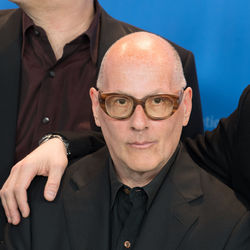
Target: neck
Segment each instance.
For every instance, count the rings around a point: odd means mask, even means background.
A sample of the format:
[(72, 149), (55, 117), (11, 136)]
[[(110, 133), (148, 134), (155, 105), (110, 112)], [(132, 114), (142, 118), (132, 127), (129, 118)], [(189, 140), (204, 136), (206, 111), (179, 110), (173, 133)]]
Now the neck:
[(138, 174), (133, 173), (133, 175), (127, 176), (119, 176), (120, 182), (127, 186), (131, 188), (138, 187), (143, 187), (150, 183), (153, 179), (156, 176), (154, 175), (152, 176), (147, 173), (136, 173)]
[(138, 187), (143, 187), (150, 183), (160, 171), (161, 169), (162, 168), (158, 168), (151, 171), (143, 172), (137, 172), (128, 168), (119, 168), (115, 167), (115, 170), (118, 178), (120, 182), (127, 186), (131, 188)]
[[(57, 3), (53, 5), (53, 0), (49, 0), (52, 4), (48, 3), (43, 5), (43, 4), (36, 6), (28, 7), (30, 6), (21, 6), (28, 15), (29, 15), (36, 25), (41, 27), (45, 30), (52, 48), (57, 59), (61, 58), (63, 51), (64, 46), (86, 31), (89, 27), (93, 19), (94, 15), (94, 4), (92, 0), (88, 0), (64, 1), (56, 1)], [(42, 1), (48, 2), (47, 0)]]

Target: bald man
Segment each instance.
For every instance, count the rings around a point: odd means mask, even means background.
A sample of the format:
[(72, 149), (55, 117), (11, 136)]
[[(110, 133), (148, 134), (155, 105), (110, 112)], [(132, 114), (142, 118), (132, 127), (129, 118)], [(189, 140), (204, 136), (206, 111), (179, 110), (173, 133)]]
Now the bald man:
[[(0, 113), (3, 118), (0, 124), (1, 137), (0, 150), (1, 154), (0, 175), (0, 188), (2, 188), (12, 168), (17, 162), (36, 148), (41, 137), (45, 134), (63, 130), (80, 132), (86, 129), (96, 129), (91, 112), (91, 103), (88, 92), (90, 87), (94, 86), (103, 56), (112, 43), (124, 35), (140, 30), (139, 28), (117, 20), (108, 15), (99, 4), (97, 0), (10, 0), (17, 4), (19, 8), (7, 10), (0, 10)], [(199, 91), (193, 54), (173, 43), (180, 55), (182, 61), (187, 82), (194, 90), (194, 108), (190, 125), (183, 131), (183, 136), (193, 136), (203, 132), (203, 123)], [(50, 199), (59, 180), (58, 170), (48, 172), (50, 177), (45, 193), (45, 198)], [(0, 205), (0, 249), (3, 249), (3, 230), (6, 220), (2, 207)], [(19, 216), (15, 209), (9, 209), (14, 212), (8, 213), (8, 221), (14, 223), (19, 222)], [(23, 167), (22, 171), (26, 173), (25, 180), (29, 180), (36, 170)], [(27, 210), (21, 208), (22, 214), (27, 217)], [(17, 208), (16, 203), (11, 202), (11, 208)]]
[(9, 249), (31, 250), (58, 249), (63, 250), (76, 249), (112, 250), (121, 249), (146, 250), (179, 249), (205, 250), (218, 249), (250, 249), (250, 220), (249, 213), (245, 207), (237, 198), (233, 191), (213, 177), (199, 168), (192, 160), (180, 140), (182, 128), (188, 124), (192, 106), (192, 89), (187, 86), (178, 54), (168, 42), (155, 35), (143, 32), (137, 32), (124, 37), (116, 42), (108, 51), (104, 57), (97, 82), (97, 88), (90, 88), (92, 108), (96, 125), (101, 128), (107, 146), (75, 163), (66, 170), (58, 195), (52, 203), (46, 202), (43, 197), (45, 179), (37, 179), (32, 183), (29, 193), (31, 212), (28, 218), (23, 218), (18, 226), (9, 225), (7, 232), (7, 244)]

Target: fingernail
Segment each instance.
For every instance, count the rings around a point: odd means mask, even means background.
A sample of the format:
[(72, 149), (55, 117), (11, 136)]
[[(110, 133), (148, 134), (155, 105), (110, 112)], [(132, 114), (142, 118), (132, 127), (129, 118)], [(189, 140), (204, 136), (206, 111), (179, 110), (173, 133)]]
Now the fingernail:
[(15, 225), (17, 224), (16, 219), (17, 218), (12, 218), (12, 224)]
[(20, 212), (22, 213), (22, 217), (24, 218), (28, 217), (28, 212), (24, 211)]
[(10, 217), (7, 217), (8, 223), (11, 224), (12, 222)]
[(54, 199), (56, 194), (56, 193), (52, 191), (48, 191), (47, 194), (48, 197), (52, 199)]

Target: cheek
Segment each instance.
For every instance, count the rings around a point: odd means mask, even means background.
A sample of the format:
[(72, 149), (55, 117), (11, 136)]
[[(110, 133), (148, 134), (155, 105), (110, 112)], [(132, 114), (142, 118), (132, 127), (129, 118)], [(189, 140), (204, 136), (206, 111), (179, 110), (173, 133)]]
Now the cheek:
[(102, 116), (99, 116), (99, 121), (101, 128), (103, 134), (107, 145), (110, 147), (114, 148), (124, 143), (125, 139), (125, 137), (128, 133), (128, 132), (122, 121), (120, 121), (114, 120), (108, 117), (104, 117), (104, 115), (100, 115)]
[(168, 121), (167, 120), (166, 125), (161, 128), (161, 134), (159, 134), (160, 138), (159, 151), (164, 155), (171, 155), (176, 148), (179, 142), (181, 136), (182, 130), (182, 126), (181, 115), (177, 114), (174, 116), (170, 117)]

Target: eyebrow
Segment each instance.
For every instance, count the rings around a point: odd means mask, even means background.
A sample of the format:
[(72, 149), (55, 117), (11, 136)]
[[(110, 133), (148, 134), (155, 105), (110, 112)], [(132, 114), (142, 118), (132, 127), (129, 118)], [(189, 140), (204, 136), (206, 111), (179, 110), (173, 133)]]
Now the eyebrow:
[[(141, 98), (148, 96), (163, 94), (165, 94), (176, 95), (179, 90), (177, 91), (175, 92), (177, 93), (171, 93), (164, 91), (162, 91), (161, 89), (157, 89), (153, 91), (149, 93), (148, 93)], [(100, 89), (99, 90), (103, 93), (113, 93), (117, 94), (126, 95), (134, 97), (134, 95), (129, 93), (118, 90), (110, 91), (104, 91)]]

